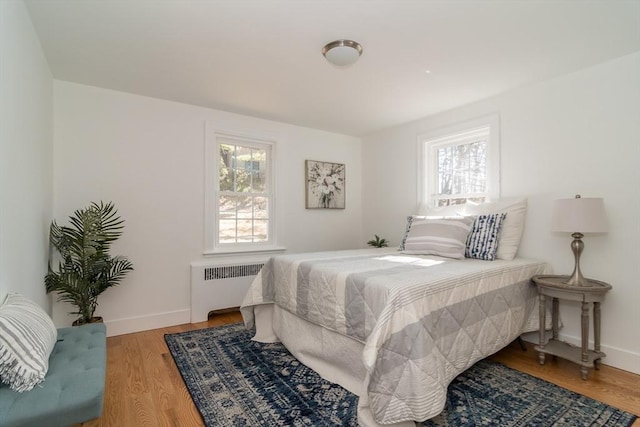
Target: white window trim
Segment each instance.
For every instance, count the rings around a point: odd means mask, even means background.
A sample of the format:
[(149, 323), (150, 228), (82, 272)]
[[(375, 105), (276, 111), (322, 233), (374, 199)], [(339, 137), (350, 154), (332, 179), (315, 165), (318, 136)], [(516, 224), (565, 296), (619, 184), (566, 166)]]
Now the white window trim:
[(499, 114), (496, 113), (419, 134), (417, 140), (417, 205), (420, 210), (423, 206), (433, 207), (432, 189), (425, 185), (427, 176), (430, 172), (428, 168), (429, 154), (427, 146), (430, 141), (440, 142), (449, 136), (489, 126), (489, 134), (487, 152), (487, 193), (490, 201), (500, 199), (501, 176), (500, 153), (500, 127)]
[[(205, 170), (204, 197), (205, 205), (204, 220), (205, 244), (204, 255), (220, 255), (266, 253), (281, 252), (287, 249), (277, 245), (276, 222), (276, 179), (275, 175), (276, 161), (276, 147), (277, 135), (264, 131), (253, 132), (222, 129), (207, 121), (205, 129), (204, 166)], [(270, 146), (269, 173), (268, 180), (270, 184), (269, 207), (269, 234), (270, 238), (268, 242), (227, 244), (222, 245), (218, 244), (216, 236), (218, 215), (216, 199), (216, 186), (219, 169), (217, 142), (219, 138), (237, 140), (242, 145), (249, 146), (253, 143)]]

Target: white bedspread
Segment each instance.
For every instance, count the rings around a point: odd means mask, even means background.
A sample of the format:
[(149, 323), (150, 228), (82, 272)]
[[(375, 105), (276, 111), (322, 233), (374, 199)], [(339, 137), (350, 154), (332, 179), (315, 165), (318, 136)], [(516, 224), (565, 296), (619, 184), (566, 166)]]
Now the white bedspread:
[(411, 420), (423, 421), (440, 413), (445, 404), (447, 387), (451, 380), (478, 360), (499, 350), (525, 331), (537, 329), (536, 290), (529, 280), (533, 275), (547, 273), (546, 264), (539, 261), (520, 259), (505, 261), (454, 260), (427, 256), (404, 256), (392, 249), (359, 250), (277, 256), (269, 260), (255, 279), (240, 308), (247, 326), (254, 326), (254, 305), (273, 303), (303, 319), (361, 342), (364, 347), (362, 358), (366, 373), (363, 384), (364, 396), (376, 423), (388, 424)]

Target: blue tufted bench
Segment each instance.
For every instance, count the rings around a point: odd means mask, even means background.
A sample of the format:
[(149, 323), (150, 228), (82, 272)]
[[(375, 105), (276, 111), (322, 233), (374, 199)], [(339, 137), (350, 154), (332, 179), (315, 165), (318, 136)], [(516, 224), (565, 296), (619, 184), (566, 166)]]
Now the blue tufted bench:
[(15, 392), (5, 385), (0, 385), (0, 427), (29, 427), (33, 426), (44, 427), (65, 427), (100, 417), (102, 412), (106, 369), (106, 326), (100, 323), (68, 328), (58, 329), (58, 339), (49, 358), (49, 369), (43, 382), (32, 390), (21, 393)]

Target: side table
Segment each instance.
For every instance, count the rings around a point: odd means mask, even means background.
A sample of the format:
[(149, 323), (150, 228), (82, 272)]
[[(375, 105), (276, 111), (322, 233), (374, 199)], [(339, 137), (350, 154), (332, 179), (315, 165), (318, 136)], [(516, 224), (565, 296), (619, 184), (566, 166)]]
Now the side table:
[[(593, 367), (598, 370), (601, 359), (606, 355), (600, 351), (600, 337), (601, 333), (600, 324), (601, 315), (600, 304), (604, 299), (606, 292), (611, 289), (611, 285), (603, 282), (591, 279), (585, 279), (586, 286), (580, 286), (565, 284), (570, 276), (546, 275), (539, 275), (531, 278), (537, 286), (539, 295), (539, 319), (540, 323), (539, 338), (539, 345), (534, 348), (539, 352), (539, 364), (545, 364), (545, 354), (557, 356), (581, 365), (581, 376), (583, 380), (587, 380), (588, 368)], [(582, 302), (581, 329), (581, 348), (558, 340), (559, 299)], [(546, 311), (545, 302), (547, 296), (552, 298), (552, 337), (545, 345), (545, 337)], [(590, 351), (588, 347), (589, 335), (589, 303), (593, 303), (594, 345), (594, 349)]]

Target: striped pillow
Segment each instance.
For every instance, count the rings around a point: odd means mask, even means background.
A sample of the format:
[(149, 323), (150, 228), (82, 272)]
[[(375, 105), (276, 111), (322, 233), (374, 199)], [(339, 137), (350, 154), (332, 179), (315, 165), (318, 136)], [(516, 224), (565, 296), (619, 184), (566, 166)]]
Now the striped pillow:
[(38, 305), (20, 294), (8, 294), (4, 302), (0, 307), (0, 380), (4, 383), (9, 385), (12, 390), (19, 392), (28, 391), (44, 380), (48, 367), (48, 360), (57, 338), (57, 331), (52, 321), (44, 310)]
[(466, 243), (465, 256), (467, 258), (486, 260), (495, 260), (498, 248), (499, 238), (499, 234), (501, 226), (508, 213), (497, 213), (495, 214), (481, 215), (477, 216), (468, 235)]
[(408, 254), (434, 255), (457, 259), (464, 258), (467, 236), (475, 217), (457, 217), (427, 218), (413, 217), (408, 225), (408, 230), (402, 247), (403, 253)]

